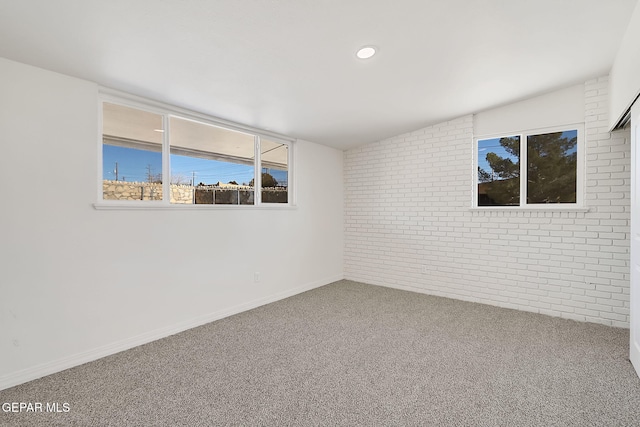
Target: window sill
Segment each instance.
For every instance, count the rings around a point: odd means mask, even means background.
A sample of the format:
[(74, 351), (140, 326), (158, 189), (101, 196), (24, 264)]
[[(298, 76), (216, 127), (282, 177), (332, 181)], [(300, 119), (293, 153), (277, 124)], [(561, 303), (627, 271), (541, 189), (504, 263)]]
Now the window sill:
[(93, 204), (94, 209), (99, 210), (215, 210), (219, 211), (230, 210), (296, 210), (298, 206), (286, 204), (278, 204), (244, 205), (214, 205), (200, 204), (196, 205), (192, 204), (168, 204), (160, 202), (134, 202), (117, 202), (113, 203), (99, 202)]
[(550, 206), (545, 204), (545, 205), (538, 207), (528, 206), (524, 207), (516, 206), (497, 206), (477, 207), (473, 207), (468, 210), (478, 212), (503, 212), (507, 211), (512, 212), (581, 212), (585, 213), (590, 211), (590, 209), (586, 207), (570, 206), (564, 206), (558, 205)]

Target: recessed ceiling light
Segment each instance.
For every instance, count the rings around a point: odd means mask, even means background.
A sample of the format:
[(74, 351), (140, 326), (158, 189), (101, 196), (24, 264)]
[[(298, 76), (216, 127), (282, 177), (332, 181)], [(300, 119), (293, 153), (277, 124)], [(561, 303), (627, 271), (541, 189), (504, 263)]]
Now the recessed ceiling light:
[(375, 55), (376, 51), (375, 47), (370, 46), (366, 46), (361, 48), (357, 51), (356, 56), (361, 59), (366, 59), (370, 58)]

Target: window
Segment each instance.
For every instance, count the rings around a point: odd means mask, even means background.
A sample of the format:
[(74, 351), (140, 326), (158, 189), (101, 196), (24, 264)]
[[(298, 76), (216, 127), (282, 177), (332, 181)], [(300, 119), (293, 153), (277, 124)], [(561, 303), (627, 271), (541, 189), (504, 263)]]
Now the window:
[[(291, 204), (289, 188), (291, 141), (219, 123), (213, 119), (197, 118), (160, 109), (120, 104), (116, 102), (106, 101), (102, 103), (102, 201), (152, 201), (165, 205), (248, 205)], [(255, 188), (262, 190), (256, 194)]]
[(288, 191), (288, 167), (289, 149), (287, 145), (276, 141), (266, 139), (262, 139), (261, 144), (262, 182), (262, 189), (261, 194), (263, 203), (287, 203)]
[(103, 199), (108, 200), (162, 200), (163, 196), (162, 185), (162, 149), (163, 117), (158, 114), (104, 102), (103, 107), (103, 143), (102, 148), (103, 170)]
[(477, 206), (512, 207), (545, 207), (563, 205), (579, 206), (581, 202), (580, 179), (581, 161), (579, 156), (581, 147), (582, 130), (577, 127), (567, 129), (547, 131), (535, 131), (518, 134), (476, 139), (477, 178), (475, 195)]
[[(250, 205), (254, 204), (255, 136), (199, 122), (171, 116), (169, 120), (170, 126), (170, 155), (172, 194), (172, 203), (219, 204)], [(184, 190), (185, 186), (188, 191), (177, 192), (178, 188)]]

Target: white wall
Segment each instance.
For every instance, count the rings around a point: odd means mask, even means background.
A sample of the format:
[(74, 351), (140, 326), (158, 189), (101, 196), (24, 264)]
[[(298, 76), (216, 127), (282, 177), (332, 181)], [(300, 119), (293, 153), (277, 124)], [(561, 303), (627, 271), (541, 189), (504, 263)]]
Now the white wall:
[[(301, 140), (294, 146), (298, 207), (293, 210), (167, 211), (106, 211), (93, 209), (97, 193), (98, 89), (95, 84), (0, 58), (0, 133), (2, 152), (0, 159), (0, 183), (2, 191), (0, 313), (0, 389), (200, 324), (342, 278), (343, 260), (342, 152)], [(57, 182), (72, 191), (48, 192)], [(261, 283), (253, 283), (253, 272), (260, 271)]]
[(477, 113), (474, 118), (474, 136), (480, 136), (500, 134), (504, 135), (525, 130), (536, 129), (584, 122), (585, 112), (584, 102), (585, 96), (584, 83), (501, 107)]
[(474, 117), (468, 116), (357, 148), (345, 151), (345, 278), (380, 285), (615, 326), (629, 327), (629, 212), (630, 160), (629, 131), (608, 133), (608, 78), (601, 78), (585, 83), (582, 96), (576, 96), (574, 88), (527, 102), (482, 113), (478, 125), (497, 124), (501, 115), (506, 129), (511, 126), (507, 119), (530, 116), (533, 122), (519, 124), (528, 129), (561, 124), (538, 121), (560, 101), (574, 112), (568, 120), (574, 121), (577, 108), (581, 108), (585, 123), (586, 153), (585, 212), (471, 209), (472, 194)]
[(610, 109), (609, 128), (612, 129), (640, 93), (640, 1), (638, 1), (631, 18), (630, 22), (618, 51), (610, 75), (610, 91), (611, 95), (610, 102)]

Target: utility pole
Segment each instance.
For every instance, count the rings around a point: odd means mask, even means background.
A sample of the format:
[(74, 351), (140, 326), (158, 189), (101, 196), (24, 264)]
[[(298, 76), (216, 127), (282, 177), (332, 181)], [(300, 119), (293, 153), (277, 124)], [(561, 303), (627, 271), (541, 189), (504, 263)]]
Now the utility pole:
[(115, 180), (118, 181), (118, 162), (115, 162)]
[(147, 178), (149, 183), (152, 183), (153, 181), (152, 171), (151, 164), (148, 164), (147, 167)]

